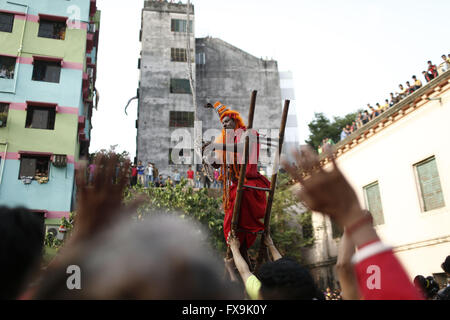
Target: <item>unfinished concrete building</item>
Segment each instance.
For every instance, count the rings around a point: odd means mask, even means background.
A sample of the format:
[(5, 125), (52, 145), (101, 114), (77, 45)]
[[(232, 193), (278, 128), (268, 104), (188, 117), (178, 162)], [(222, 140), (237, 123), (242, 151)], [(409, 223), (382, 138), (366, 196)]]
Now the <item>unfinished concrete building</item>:
[[(193, 76), (196, 86), (198, 120), (202, 121), (202, 132), (212, 128), (220, 129), (221, 125), (214, 111), (202, 109), (205, 103), (219, 101), (240, 112), (247, 123), (251, 92), (258, 90), (257, 107), (253, 126), (258, 129), (273, 129), (277, 132), (281, 119), (281, 100), (280, 77), (276, 61), (257, 58), (219, 39), (210, 37), (195, 39), (195, 27), (194, 7), (191, 10), (189, 27), (187, 22), (186, 5), (180, 3), (176, 4), (163, 1), (145, 1), (142, 17), (142, 28), (141, 32), (142, 50), (140, 64), (141, 75), (140, 79), (137, 129), (137, 160), (153, 162), (164, 176), (172, 175), (174, 170), (185, 173), (189, 164), (194, 164), (193, 152), (184, 150), (179, 153), (184, 162), (180, 164), (174, 164), (172, 157), (172, 150), (179, 141), (173, 138), (173, 133), (181, 129), (190, 133), (193, 140), (194, 108), (188, 74), (187, 47), (188, 36), (191, 48)], [(262, 161), (268, 162), (273, 153), (262, 152)]]

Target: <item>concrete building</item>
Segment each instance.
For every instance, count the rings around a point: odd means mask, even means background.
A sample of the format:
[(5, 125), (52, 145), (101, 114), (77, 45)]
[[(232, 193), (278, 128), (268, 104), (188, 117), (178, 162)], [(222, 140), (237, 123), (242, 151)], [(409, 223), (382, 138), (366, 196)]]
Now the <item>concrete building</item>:
[[(168, 174), (169, 156), (173, 142), (171, 140), (172, 133), (179, 128), (187, 128), (193, 135), (193, 103), (189, 79), (187, 75), (188, 68), (187, 55), (187, 38), (188, 36), (192, 50), (191, 58), (195, 58), (194, 17), (194, 7), (191, 11), (191, 22), (189, 28), (189, 36), (187, 32), (186, 5), (155, 1), (146, 1), (142, 13), (142, 27), (141, 31), (142, 51), (140, 62), (140, 76), (139, 99), (137, 130), (137, 159), (144, 161), (150, 161), (155, 163), (160, 172)], [(195, 80), (195, 61), (191, 61), (193, 68), (193, 75)]]
[(0, 196), (0, 205), (15, 206), (24, 206), (43, 216), (47, 224), (57, 224), (61, 216), (68, 216), (73, 209), (73, 201), (75, 197), (74, 170), (80, 159), (88, 155), (91, 127), (91, 118), (95, 97), (96, 62), (100, 18), (94, 0), (55, 1), (49, 0), (36, 1), (26, 0), (11, 1), (0, 0)]
[[(141, 73), (139, 95), (137, 154), (137, 160), (154, 162), (164, 175), (171, 175), (174, 169), (185, 172), (188, 164), (193, 164), (193, 150), (184, 150), (181, 155), (185, 158), (184, 165), (174, 165), (169, 155), (179, 141), (174, 135), (174, 131), (190, 133), (193, 141), (194, 113), (192, 94), (189, 86), (187, 57), (186, 50), (188, 36), (186, 32), (187, 21), (185, 4), (175, 4), (162, 1), (145, 1), (142, 17), (142, 54), (140, 65)], [(257, 107), (253, 127), (260, 129), (279, 129), (281, 117), (280, 106), (281, 97), (279, 72), (276, 61), (267, 61), (253, 56), (219, 39), (210, 37), (195, 39), (195, 24), (194, 7), (191, 14), (192, 30), (189, 34), (192, 51), (192, 67), (196, 88), (198, 120), (202, 122), (202, 132), (206, 133), (210, 129), (222, 129), (215, 112), (202, 108), (206, 103), (220, 101), (235, 110), (241, 112), (246, 123), (252, 90), (258, 90)], [(266, 151), (266, 162), (271, 154)], [(192, 142), (189, 148), (193, 148)]]
[[(433, 276), (443, 283), (446, 279), (440, 266), (450, 251), (450, 152), (447, 141), (450, 136), (450, 127), (447, 122), (450, 117), (450, 72), (447, 71), (398, 103), (345, 139), (337, 144), (337, 164), (356, 191), (361, 204), (373, 214), (377, 231), (383, 241), (392, 246), (412, 280), (416, 275)], [(315, 212), (313, 217), (316, 239), (315, 245), (303, 252), (319, 284), (323, 287), (335, 285), (335, 265), (340, 235), (332, 225), (329, 219)], [(325, 158), (323, 165), (327, 168), (331, 165)]]

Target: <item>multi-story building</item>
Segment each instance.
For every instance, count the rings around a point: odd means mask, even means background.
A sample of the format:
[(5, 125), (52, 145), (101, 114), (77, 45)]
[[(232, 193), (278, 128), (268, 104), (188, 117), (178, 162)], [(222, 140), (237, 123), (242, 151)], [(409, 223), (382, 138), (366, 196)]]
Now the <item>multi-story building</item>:
[(18, 0), (14, 1), (0, 0), (0, 205), (15, 206), (24, 206), (43, 216), (47, 224), (55, 224), (60, 217), (69, 215), (73, 208), (75, 193), (75, 168), (80, 159), (87, 157), (90, 139), (92, 111), (96, 100), (95, 87), (97, 52), (100, 21), (100, 13), (97, 9), (95, 0), (74, 0), (70, 1), (48, 0)]
[[(150, 161), (155, 163), (160, 172), (166, 173), (169, 165), (170, 146), (170, 139), (174, 130), (181, 128), (193, 128), (193, 105), (192, 92), (187, 74), (188, 69), (187, 54), (187, 44), (188, 38), (192, 49), (191, 56), (195, 58), (194, 18), (192, 6), (191, 15), (191, 22), (188, 28), (186, 16), (186, 5), (175, 4), (157, 1), (146, 1), (142, 13), (142, 28), (141, 32), (142, 48), (142, 55), (140, 61), (141, 76), (140, 74), (139, 102), (137, 128), (137, 159), (144, 161)], [(195, 80), (195, 63), (193, 63), (193, 76)]]
[[(373, 214), (376, 229), (382, 240), (393, 247), (396, 255), (402, 263), (412, 280), (416, 275), (435, 276), (442, 284), (446, 284), (446, 277), (440, 266), (450, 251), (450, 155), (447, 140), (450, 135), (448, 120), (450, 116), (450, 71), (447, 71), (410, 95), (336, 145), (337, 151), (337, 164), (355, 190), (362, 206)], [(327, 217), (314, 212), (313, 221), (316, 241), (313, 247), (304, 250), (304, 257), (321, 287), (336, 285), (335, 265), (341, 233)], [(324, 166), (326, 170), (331, 165), (328, 161)]]
[[(194, 7), (191, 8), (189, 30), (187, 34), (187, 5), (162, 1), (145, 1), (142, 17), (141, 37), (142, 43), (142, 56), (140, 62), (141, 76), (140, 78), (137, 145), (137, 159), (144, 162), (149, 161), (154, 162), (160, 171), (167, 175), (172, 175), (174, 169), (185, 172), (187, 165), (195, 163), (192, 150), (180, 150), (181, 159), (185, 160), (184, 164), (175, 164), (172, 160), (173, 150), (179, 142), (175, 131), (188, 133), (194, 140), (194, 107), (188, 74), (187, 43), (189, 37), (192, 58), (191, 63), (197, 101), (197, 119), (202, 122), (202, 132), (206, 133), (210, 129), (222, 129), (215, 112), (203, 108), (204, 104), (219, 101), (240, 112), (247, 123), (251, 92), (257, 89), (258, 95), (254, 123), (254, 128), (265, 129), (268, 136), (273, 128), (277, 136), (281, 118), (280, 105), (281, 101), (280, 78), (276, 61), (257, 58), (219, 39), (210, 37), (195, 39), (195, 22)], [(268, 162), (273, 153), (266, 152), (261, 156)]]

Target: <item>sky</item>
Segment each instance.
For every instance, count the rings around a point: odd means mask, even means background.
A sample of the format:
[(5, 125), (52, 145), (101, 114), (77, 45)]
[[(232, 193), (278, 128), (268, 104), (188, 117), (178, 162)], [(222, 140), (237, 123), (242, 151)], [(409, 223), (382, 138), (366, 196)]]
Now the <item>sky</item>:
[[(299, 127), (299, 140), (303, 143), (309, 136), (308, 123), (313, 119), (316, 112), (323, 112), (327, 117), (342, 116), (378, 102), (382, 103), (400, 84), (410, 80), (413, 74), (424, 82), (421, 72), (426, 69), (426, 61), (431, 60), (438, 65), (441, 61), (441, 54), (450, 54), (450, 0), (241, 0), (192, 0), (195, 10), (195, 33), (197, 38), (208, 36), (219, 38), (257, 57), (277, 59), (279, 71), (293, 71)], [(128, 100), (136, 95), (139, 79), (138, 61), (141, 45), (139, 38), (143, 0), (97, 0), (97, 6), (102, 12), (99, 46), (97, 81), (96, 86), (100, 94), (99, 110), (94, 111), (91, 152), (117, 144), (117, 151), (128, 151), (133, 159), (136, 152), (136, 137), (137, 101), (132, 102), (128, 109), (128, 116), (123, 112)]]

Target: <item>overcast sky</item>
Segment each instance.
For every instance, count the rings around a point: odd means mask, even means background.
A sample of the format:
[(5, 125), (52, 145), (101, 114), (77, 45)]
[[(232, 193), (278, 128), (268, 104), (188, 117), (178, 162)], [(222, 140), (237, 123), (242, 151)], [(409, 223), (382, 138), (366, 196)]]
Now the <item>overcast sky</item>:
[[(450, 54), (450, 0), (231, 0), (194, 0), (196, 20), (196, 37), (210, 36), (219, 38), (257, 57), (277, 59), (280, 71), (292, 71), (294, 76), (297, 109), (301, 143), (308, 138), (308, 124), (313, 118), (315, 112), (323, 112), (328, 116), (342, 116), (370, 104), (381, 102), (414, 74), (423, 80), (421, 73), (426, 67), (427, 59), (440, 64), (442, 54)], [(100, 95), (99, 111), (94, 111), (91, 152), (117, 144), (119, 151), (127, 150), (134, 158), (136, 150), (136, 135), (137, 103), (133, 102), (128, 109), (128, 116), (123, 112), (127, 101), (135, 95), (139, 79), (137, 64), (141, 47), (139, 36), (143, 0), (97, 0), (97, 6), (102, 12), (99, 48), (97, 85)]]

